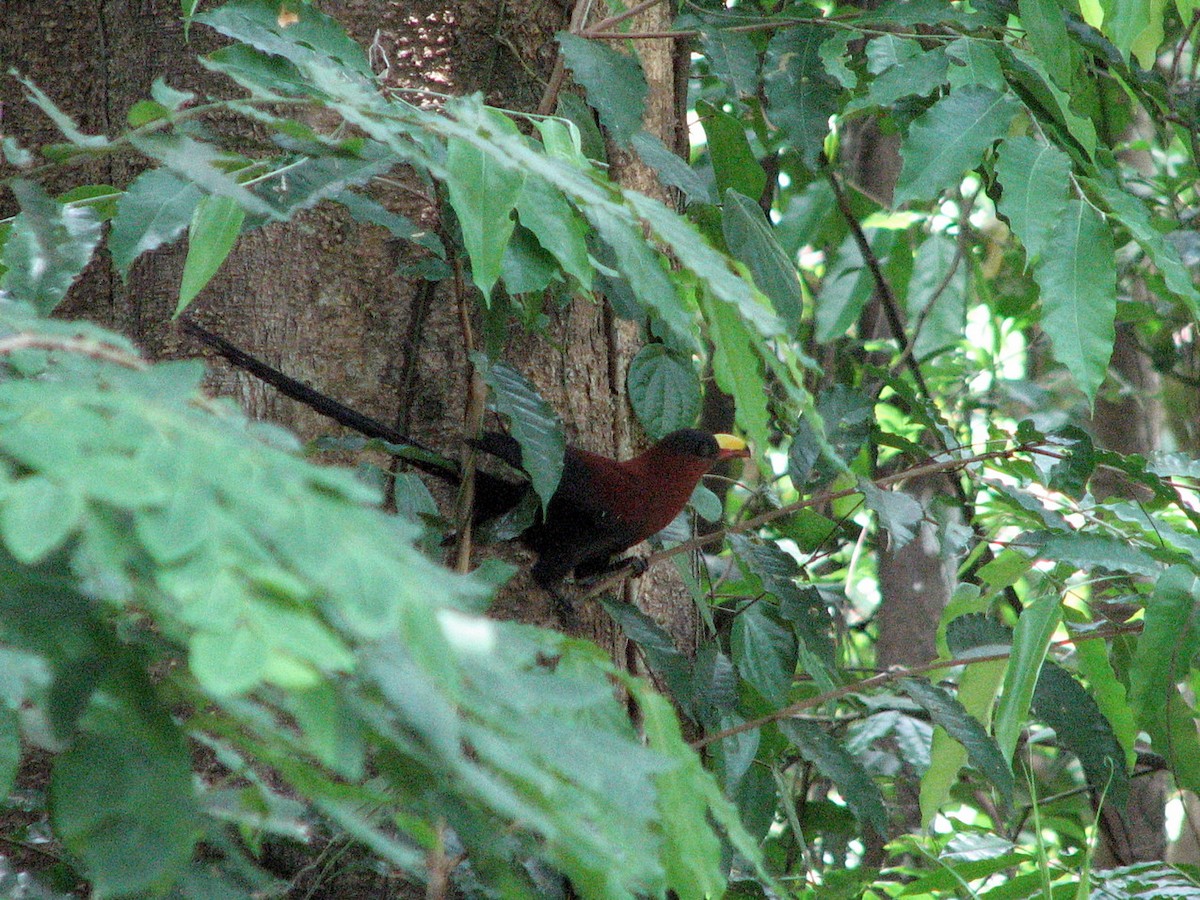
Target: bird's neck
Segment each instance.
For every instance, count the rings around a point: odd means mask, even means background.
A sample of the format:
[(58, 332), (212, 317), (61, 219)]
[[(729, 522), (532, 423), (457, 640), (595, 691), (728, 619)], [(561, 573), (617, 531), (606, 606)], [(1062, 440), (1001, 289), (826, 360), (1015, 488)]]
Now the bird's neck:
[(632, 482), (645, 492), (645, 496), (631, 499), (646, 515), (644, 538), (666, 527), (684, 507), (699, 481), (711, 468), (711, 461), (665, 452), (655, 447), (642, 454), (620, 464), (632, 477)]

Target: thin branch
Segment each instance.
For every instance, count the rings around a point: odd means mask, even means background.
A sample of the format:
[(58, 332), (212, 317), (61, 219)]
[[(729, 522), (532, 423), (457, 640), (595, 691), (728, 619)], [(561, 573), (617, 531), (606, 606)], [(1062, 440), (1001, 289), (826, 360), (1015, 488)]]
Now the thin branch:
[(636, 4), (623, 12), (619, 14), (605, 18), (590, 28), (582, 32), (582, 36), (590, 38), (594, 36), (594, 32), (603, 32), (662, 3), (666, 0), (643, 0), (643, 2)]
[(19, 333), (0, 339), (0, 357), (23, 350), (32, 349), (67, 352), (117, 364), (129, 369), (142, 370), (148, 368), (149, 364), (142, 358), (91, 338), (60, 337), (27, 333)]
[[(694, 749), (698, 749), (716, 741), (755, 729), (847, 695), (864, 691), (910, 676), (982, 662), (1005, 660), (1011, 656), (1011, 650), (989, 654), (958, 657), (947, 660), (936, 660), (916, 666), (904, 667), (898, 666), (881, 673), (797, 702), (768, 714), (709, 735), (690, 743)], [(1051, 646), (1062, 646), (1074, 644), (1082, 640), (1102, 639), (1129, 634), (1137, 634), (1142, 631), (1143, 623), (1139, 621), (1097, 630), (1089, 633), (1076, 635), (1052, 642)]]

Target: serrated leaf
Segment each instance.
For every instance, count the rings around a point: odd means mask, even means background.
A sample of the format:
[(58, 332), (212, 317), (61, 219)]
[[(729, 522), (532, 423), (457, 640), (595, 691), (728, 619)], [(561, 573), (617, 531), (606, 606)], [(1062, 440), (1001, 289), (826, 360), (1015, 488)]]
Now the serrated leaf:
[(583, 87), (589, 103), (597, 112), (601, 122), (619, 144), (627, 147), (636, 132), (640, 131), (648, 88), (636, 56), (618, 51), (601, 40), (591, 40), (565, 32), (560, 32), (555, 36), (561, 47), (564, 62), (573, 74), (575, 81)]
[[(465, 248), (471, 261), (472, 280), (482, 293), (485, 303), (490, 303), (491, 290), (500, 276), (503, 255), (515, 225), (512, 214), (525, 179), (523, 175), (497, 163), (493, 156), (464, 141), (450, 139), (446, 156), (446, 182), (450, 200), (458, 218)], [(519, 135), (512, 121), (497, 113), (488, 112), (490, 126), (509, 135)]]
[(1006, 84), (999, 60), (994, 51), (983, 42), (967, 37), (963, 37), (946, 44), (946, 53), (952, 60), (958, 62), (949, 66), (948, 75), (951, 86), (956, 90), (971, 84), (982, 85), (998, 91), (1004, 90)]
[(1011, 805), (1014, 785), (1012, 772), (996, 744), (977, 719), (970, 715), (952, 695), (924, 680), (904, 677), (900, 682), (902, 689), (928, 712), (932, 720), (966, 748), (970, 762), (996, 787), (1006, 805)]
[(117, 204), (117, 213), (111, 224), (108, 247), (118, 271), (125, 277), (136, 259), (141, 255), (176, 239), (190, 223), (196, 206), (204, 195), (195, 185), (181, 179), (167, 170), (159, 168), (145, 171), (131, 183)]
[(935, 103), (912, 123), (901, 147), (903, 163), (896, 187), (894, 205), (898, 206), (908, 201), (933, 199), (943, 190), (957, 184), (966, 171), (979, 165), (986, 150), (1005, 133), (1018, 108), (1011, 96), (980, 86), (968, 86), (953, 92)]
[(1127, 770), (1132, 770), (1136, 762), (1136, 744), (1138, 729), (1134, 709), (1129, 699), (1125, 685), (1117, 676), (1110, 659), (1106, 642), (1101, 639), (1081, 640), (1077, 638), (1074, 642), (1078, 661), (1080, 675), (1085, 679), (1098, 706), (1111, 725), (1114, 735), (1124, 751)]
[(771, 301), (791, 333), (798, 329), (803, 309), (803, 296), (795, 264), (789, 259), (776, 238), (774, 231), (758, 204), (746, 196), (731, 189), (725, 192), (722, 210), (722, 230), (729, 252), (745, 264), (753, 276), (756, 284)]
[(1121, 539), (1098, 533), (1072, 532), (1067, 534), (1047, 533), (1029, 533), (1023, 536), (1022, 540), (1035, 547), (1038, 557), (1057, 563), (1066, 563), (1084, 571), (1098, 569), (1157, 577), (1164, 567), (1142, 550)]
[(81, 132), (75, 122), (65, 113), (42, 91), (31, 81), (14, 72), (10, 72), (26, 88), (28, 99), (45, 113), (64, 136), (77, 147), (94, 150), (108, 146), (108, 138), (102, 135), (87, 135)]
[(756, 199), (762, 195), (767, 179), (766, 173), (755, 157), (749, 143), (745, 126), (740, 120), (717, 108), (708, 102), (701, 100), (696, 103), (696, 113), (705, 132), (706, 143), (716, 182), (717, 194), (724, 198), (730, 190)]
[(674, 430), (695, 426), (702, 404), (700, 380), (691, 361), (671, 353), (663, 344), (649, 344), (642, 348), (630, 363), (627, 375), (627, 386), (630, 402), (647, 435), (655, 442)]
[(275, 209), (226, 172), (228, 157), (218, 148), (182, 134), (153, 132), (144, 134), (131, 134), (129, 140), (137, 150), (158, 161), (177, 174), (186, 182), (194, 184), (207, 193), (232, 199), (246, 211), (272, 219), (276, 217)]
[(1027, 136), (1008, 137), (999, 147), (996, 168), (997, 177), (1004, 190), (997, 207), (1026, 249), (1027, 260), (1032, 263), (1038, 260), (1046, 249), (1053, 227), (1066, 209), (1071, 165), (1069, 158), (1049, 142), (1039, 142)]
[(179, 316), (213, 277), (227, 258), (240, 233), (246, 212), (231, 198), (210, 195), (201, 199), (196, 206), (189, 230), (187, 255), (181, 280), (179, 299), (174, 315)]
[(492, 405), (510, 420), (513, 437), (520, 443), (522, 468), (529, 476), (534, 489), (541, 501), (544, 511), (557, 489), (562, 474), (565, 443), (561, 419), (521, 374), (508, 365), (498, 362), (488, 364), (476, 354), (475, 361), (477, 366), (482, 365), (482, 375), (492, 391)]
[(888, 819), (883, 797), (878, 787), (862, 765), (815, 723), (796, 719), (784, 719), (778, 723), (779, 729), (797, 749), (804, 758), (815, 765), (820, 773), (832, 781), (855, 815), (859, 822), (874, 829), (881, 836), (886, 835)]
[(755, 687), (763, 697), (775, 707), (783, 707), (787, 702), (797, 663), (796, 638), (790, 629), (773, 617), (763, 603), (754, 603), (738, 613), (734, 619), (731, 637), (732, 659), (741, 677)]
[(1042, 326), (1050, 339), (1055, 359), (1066, 367), (1090, 404), (1106, 375), (1115, 337), (1116, 293), (1116, 269), (1111, 230), (1091, 205), (1077, 200), (1070, 200), (1064, 213), (1055, 223), (1040, 264), (1033, 271), (1039, 286), (1043, 306)]
[(535, 235), (543, 248), (554, 256), (564, 271), (575, 278), (586, 291), (591, 288), (593, 270), (588, 258), (586, 239), (587, 227), (583, 220), (558, 191), (541, 177), (526, 178), (516, 202), (516, 209), (521, 224)]
[(43, 314), (49, 314), (62, 300), (71, 286), (90, 260), (101, 235), (100, 223), (92, 209), (82, 206), (65, 206), (54, 201), (36, 183), (16, 178), (8, 186), (20, 204), (22, 210), (14, 219), (0, 258), (5, 270), (0, 282), (0, 291), (9, 293), (13, 298), (32, 304)]
[(1125, 754), (1113, 733), (1111, 726), (1087, 691), (1063, 669), (1052, 661), (1047, 661), (1043, 666), (1034, 696), (1033, 709), (1036, 715), (1054, 730), (1060, 741), (1079, 758), (1088, 784), (1098, 795), (1102, 794), (1120, 809), (1124, 810), (1129, 794), (1129, 780), (1125, 765)]
[(836, 112), (840, 89), (825, 72), (820, 53), (821, 45), (828, 35), (826, 29), (818, 25), (802, 24), (776, 31), (768, 46), (763, 65), (763, 81), (766, 92), (768, 118), (783, 134), (788, 143), (797, 149), (808, 166), (815, 168), (829, 130), (829, 119)]

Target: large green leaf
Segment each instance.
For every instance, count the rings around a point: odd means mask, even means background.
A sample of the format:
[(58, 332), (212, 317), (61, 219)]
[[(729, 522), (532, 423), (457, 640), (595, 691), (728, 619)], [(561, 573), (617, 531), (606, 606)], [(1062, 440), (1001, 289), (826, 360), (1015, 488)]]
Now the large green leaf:
[(727, 200), (729, 190), (755, 199), (762, 196), (767, 180), (766, 173), (756, 158), (748, 140), (746, 126), (739, 120), (701, 99), (696, 105), (696, 113), (704, 130), (709, 157), (712, 165), (718, 194)]
[(914, 356), (922, 360), (958, 342), (965, 328), (968, 266), (957, 243), (945, 235), (931, 234), (917, 247), (907, 293), (908, 320), (921, 325), (912, 340)]
[(276, 211), (268, 202), (259, 197), (228, 173), (232, 160), (217, 147), (183, 134), (155, 132), (131, 135), (130, 141), (137, 150), (160, 162), (187, 182), (191, 183), (208, 193), (232, 199), (246, 211), (269, 218), (276, 218)]
[(1061, 608), (1057, 596), (1051, 594), (1037, 600), (1022, 611), (1013, 636), (1013, 645), (1004, 681), (1004, 692), (997, 710), (994, 731), (997, 743), (1006, 760), (1012, 760), (1021, 730), (1025, 723), (1045, 657), (1053, 634), (1061, 619)]
[(1066, 209), (1054, 224), (1040, 263), (1033, 271), (1041, 292), (1043, 312), (1042, 326), (1050, 339), (1055, 359), (1066, 367), (1090, 404), (1106, 375), (1115, 337), (1116, 293), (1116, 267), (1111, 229), (1092, 205), (1078, 200), (1069, 200)]
[(1075, 73), (1071, 43), (1068, 33), (1063, 9), (1057, 0), (1017, 0), (1020, 22), (1033, 49), (1043, 63), (1050, 76), (1060, 87), (1069, 90)]
[(1086, 184), (1098, 192), (1103, 202), (1147, 254), (1161, 273), (1168, 289), (1184, 301), (1193, 317), (1200, 317), (1200, 294), (1193, 281), (1193, 274), (1183, 262), (1176, 246), (1154, 227), (1150, 215), (1143, 201), (1126, 190), (1095, 180), (1087, 180)]
[(763, 448), (769, 443), (767, 396), (759, 359), (755, 349), (755, 338), (734, 307), (716, 300), (704, 302), (705, 315), (713, 342), (713, 370), (718, 386), (736, 399), (736, 421), (755, 444)]
[[(1078, 756), (1088, 784), (1097, 795), (1103, 795), (1120, 809), (1125, 807), (1129, 794), (1129, 780), (1125, 765), (1125, 753), (1113, 733), (1111, 725), (1089, 693), (1068, 673), (1052, 661), (1047, 661), (1043, 666), (1034, 695), (1033, 709), (1035, 714), (1053, 729), (1061, 742)], [(1183, 763), (1193, 768), (1200, 760), (1194, 756)], [(1194, 734), (1194, 725), (1189, 721), (1188, 726)]]
[(756, 284), (771, 301), (790, 332), (795, 333), (799, 326), (803, 308), (803, 295), (795, 264), (783, 250), (775, 236), (774, 230), (757, 203), (733, 189), (725, 190), (722, 211), (722, 228), (727, 248), (731, 254), (745, 264), (753, 276)]
[(108, 246), (118, 271), (125, 276), (138, 256), (175, 240), (191, 222), (196, 205), (204, 195), (195, 185), (164, 169), (151, 169), (138, 176), (129, 186), (118, 202), (116, 215), (111, 224)]
[(530, 177), (525, 179), (516, 202), (516, 209), (521, 224), (535, 235), (543, 248), (554, 256), (564, 271), (575, 278), (585, 290), (591, 287), (593, 270), (588, 258), (586, 239), (586, 224), (558, 190), (540, 177)]
[(673, 353), (661, 344), (649, 344), (642, 348), (630, 363), (627, 375), (627, 385), (630, 402), (639, 420), (651, 440), (658, 440), (676, 429), (694, 427), (701, 411), (702, 399), (700, 381), (692, 361)]
[(766, 700), (777, 708), (787, 703), (797, 664), (797, 651), (796, 638), (791, 629), (778, 620), (763, 603), (753, 603), (738, 613), (734, 620), (731, 637), (731, 646), (733, 661), (740, 675), (758, 690)]
[(201, 199), (195, 208), (189, 231), (188, 250), (181, 280), (180, 293), (175, 315), (181, 314), (217, 272), (228, 256), (241, 231), (246, 212), (231, 198), (211, 195)]
[(575, 81), (583, 87), (589, 103), (597, 112), (601, 122), (619, 144), (627, 146), (641, 127), (648, 87), (636, 56), (620, 52), (603, 41), (591, 40), (566, 32), (556, 34), (566, 66), (572, 71)]
[(966, 171), (979, 166), (986, 150), (1005, 133), (1018, 107), (1011, 96), (982, 86), (968, 86), (955, 91), (938, 101), (912, 123), (900, 150), (903, 162), (896, 186), (894, 204), (898, 206), (910, 200), (931, 200), (943, 190), (956, 185)]
[[(514, 228), (513, 211), (525, 180), (523, 173), (498, 164), (494, 156), (465, 141), (450, 139), (446, 155), (446, 180), (450, 201), (458, 218), (464, 244), (471, 262), (472, 280), (482, 294), (485, 302), (490, 302), (491, 291), (500, 275), (504, 252)], [(511, 120), (498, 114), (488, 114), (489, 124), (495, 130), (514, 136), (519, 134)]]
[(538, 393), (531, 383), (515, 369), (502, 362), (488, 363), (478, 355), (474, 358), (477, 365), (483, 365), (482, 374), (491, 389), (491, 401), (496, 410), (509, 419), (513, 435), (521, 446), (522, 469), (529, 475), (531, 483), (545, 510), (556, 491), (562, 474), (565, 445), (561, 419)]
[(820, 773), (831, 780), (861, 823), (872, 828), (881, 836), (887, 833), (887, 814), (882, 794), (862, 764), (839, 743), (832, 738), (816, 723), (797, 719), (786, 719), (779, 722), (779, 729), (797, 749), (803, 758), (814, 764)]
[(799, 152), (808, 166), (815, 168), (829, 130), (829, 118), (837, 111), (838, 85), (826, 73), (820, 53), (820, 46), (830, 36), (826, 28), (813, 24), (801, 24), (777, 30), (769, 43), (763, 64), (763, 75), (769, 119), (782, 133), (785, 140)]
[(8, 185), (21, 206), (21, 211), (14, 219), (0, 259), (6, 271), (0, 279), (0, 290), (9, 292), (15, 299), (29, 303), (48, 315), (61, 301), (89, 261), (100, 238), (100, 223), (91, 208), (65, 206), (54, 201), (35, 183), (17, 178)]
[(966, 711), (962, 704), (947, 692), (922, 679), (904, 678), (900, 683), (904, 691), (927, 711), (935, 724), (943, 728), (966, 748), (970, 762), (996, 787), (1007, 806), (1011, 805), (1014, 786), (1012, 771), (996, 744), (976, 718)]
[(8, 549), (17, 560), (27, 564), (36, 563), (61, 546), (80, 524), (84, 511), (84, 502), (80, 494), (40, 475), (34, 474), (9, 484), (0, 499), (0, 533)]
[(1066, 209), (1071, 166), (1070, 159), (1051, 143), (1037, 141), (1025, 135), (1007, 138), (999, 147), (996, 170), (1003, 192), (998, 205), (999, 211), (1007, 218), (1012, 229), (1025, 247), (1028, 261), (1032, 263), (1038, 260), (1046, 249), (1053, 227)]

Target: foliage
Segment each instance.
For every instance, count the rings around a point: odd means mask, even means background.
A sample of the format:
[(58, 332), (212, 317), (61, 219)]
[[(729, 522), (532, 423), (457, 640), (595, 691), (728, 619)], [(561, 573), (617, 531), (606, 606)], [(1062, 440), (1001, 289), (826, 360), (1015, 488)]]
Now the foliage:
[[(0, 231), (0, 655), (0, 784), (12, 785), (24, 743), (56, 753), (48, 801), (53, 831), (98, 896), (240, 896), (279, 888), (253, 861), (262, 842), (334, 832), (416, 881), (453, 861), (458, 879), (507, 896), (536, 896), (536, 865), (561, 871), (584, 897), (789, 892), (1023, 896), (1194, 889), (1194, 872), (1160, 865), (1089, 874), (1091, 799), (1121, 809), (1142, 731), (1181, 789), (1197, 790), (1200, 750), (1192, 705), (1200, 549), (1192, 457), (1122, 455), (1096, 448), (1077, 424), (1118, 385), (1106, 376), (1119, 333), (1186, 385), (1194, 332), (1195, 101), (1175, 81), (1190, 55), (1191, 4), (893, 3), (876, 10), (693, 3), (677, 25), (697, 38), (696, 149), (686, 164), (640, 128), (646, 85), (635, 57), (586, 34), (561, 36), (562, 57), (591, 107), (564, 96), (554, 117), (517, 115), (462, 96), (427, 105), (379, 88), (364, 51), (311, 6), (237, 0), (190, 17), (230, 40), (202, 62), (238, 85), (239, 98), (204, 100), (159, 82), (119, 135), (86, 135), (32, 83), (25, 88), (66, 142), (33, 150), (3, 139), (17, 213)], [(758, 450), (761, 483), (729, 492), (735, 565), (692, 585), (709, 628), (696, 659), (685, 658), (648, 616), (605, 603), (703, 737), (706, 770), (662, 697), (579, 640), (482, 617), (491, 588), (430, 561), (428, 525), (380, 511), (378, 494), (348, 474), (301, 460), (293, 438), (201, 396), (194, 364), (146, 364), (118, 334), (48, 317), (104, 243), (118, 273), (187, 233), (179, 311), (205, 287), (244, 234), (327, 201), (421, 249), (429, 280), (467, 273), (495, 349), (513, 317), (535, 329), (543, 302), (602, 291), (648, 338), (628, 373), (632, 406), (651, 436), (695, 421), (708, 369)], [(926, 666), (870, 675), (878, 576), (865, 542), (935, 545), (959, 584), (940, 626), (942, 657)], [(477, 359), (497, 408), (511, 419), (538, 496), (549, 498), (561, 472), (561, 430), (512, 360)], [(615, 143), (636, 152), (686, 198), (686, 215), (612, 182), (588, 129), (593, 112)], [(428, 182), (456, 226), (432, 235), (371, 197), (370, 184), (401, 164)], [(901, 167), (888, 207), (853, 189), (851, 144), (865, 122), (898, 140)], [(91, 185), (51, 198), (42, 177), (73, 159), (137, 153), (149, 167), (122, 190)], [(888, 808), (903, 780), (918, 779), (926, 831), (893, 842), (895, 867), (881, 874), (860, 863), (893, 827)], [(249, 121), (279, 149), (250, 156), (216, 124)], [(914, 476), (939, 474), (953, 490), (924, 503), (893, 489)], [(616, 680), (640, 710), (640, 733), (612, 694)], [(1149, 150), (1157, 165), (1139, 173), (1126, 160), (1129, 149)], [(891, 327), (872, 334), (864, 314), (874, 303)], [(1122, 492), (1093, 490), (1098, 471), (1121, 480)], [(198, 758), (228, 778), (193, 777)], [(1146, 69), (1177, 40), (1170, 67)], [(1133, 139), (1131, 105), (1150, 123)]]

